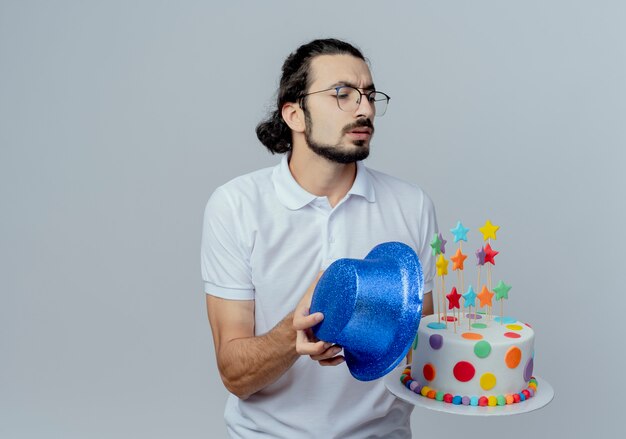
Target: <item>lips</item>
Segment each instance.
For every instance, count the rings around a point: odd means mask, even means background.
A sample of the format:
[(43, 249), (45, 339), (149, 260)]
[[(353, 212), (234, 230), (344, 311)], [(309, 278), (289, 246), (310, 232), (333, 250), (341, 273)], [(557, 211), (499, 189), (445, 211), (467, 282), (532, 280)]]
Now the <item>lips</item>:
[(371, 128), (367, 127), (358, 127), (350, 130), (348, 133), (351, 137), (358, 139), (363, 140), (369, 139), (372, 135), (373, 131)]
[(364, 120), (359, 120), (354, 123), (349, 125), (344, 128), (344, 132), (354, 140), (363, 140), (367, 141), (372, 137), (374, 130), (373, 124), (367, 119), (362, 119)]
[(358, 128), (350, 131), (350, 133), (355, 134), (365, 134), (370, 135), (372, 134), (372, 130), (368, 128)]
[(358, 140), (368, 140), (371, 138), (372, 134), (371, 130), (353, 130), (349, 132), (348, 131), (348, 135), (353, 139)]

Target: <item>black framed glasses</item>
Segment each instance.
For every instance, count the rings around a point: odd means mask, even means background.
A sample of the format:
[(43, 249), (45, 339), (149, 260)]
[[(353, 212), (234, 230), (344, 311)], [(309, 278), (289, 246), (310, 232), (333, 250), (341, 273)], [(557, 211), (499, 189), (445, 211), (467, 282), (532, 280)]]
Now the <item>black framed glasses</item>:
[(373, 108), (376, 116), (380, 117), (384, 115), (387, 109), (390, 98), (388, 95), (382, 92), (373, 90), (363, 93), (358, 89), (354, 87), (346, 85), (343, 85), (304, 94), (300, 96), (300, 99), (310, 95), (325, 92), (332, 90), (336, 91), (335, 97), (339, 108), (344, 111), (348, 112), (352, 112), (356, 111), (360, 104), (362, 96), (365, 96), (369, 103)]

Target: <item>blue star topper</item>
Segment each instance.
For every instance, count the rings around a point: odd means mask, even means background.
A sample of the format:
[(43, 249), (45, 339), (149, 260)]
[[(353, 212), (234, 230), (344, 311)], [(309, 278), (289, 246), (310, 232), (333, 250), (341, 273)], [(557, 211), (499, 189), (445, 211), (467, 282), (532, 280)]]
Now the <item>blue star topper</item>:
[(458, 221), (456, 227), (450, 230), (454, 236), (454, 243), (458, 243), (457, 242), (462, 240), (467, 242), (467, 233), (470, 229), (469, 228), (465, 228), (460, 221)]
[(464, 300), (464, 306), (467, 307), (472, 306), (476, 307), (475, 300), (477, 296), (477, 295), (474, 291), (471, 285), (470, 285), (467, 292), (462, 295), (462, 296)]

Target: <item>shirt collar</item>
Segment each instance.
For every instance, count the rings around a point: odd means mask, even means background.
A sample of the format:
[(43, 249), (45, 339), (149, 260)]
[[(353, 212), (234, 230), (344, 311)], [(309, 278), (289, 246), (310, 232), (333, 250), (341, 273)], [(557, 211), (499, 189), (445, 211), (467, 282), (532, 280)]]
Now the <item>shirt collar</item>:
[(375, 193), (373, 184), (371, 180), (371, 175), (368, 170), (366, 166), (361, 161), (357, 161), (357, 172), (355, 180), (352, 187), (349, 191), (348, 194), (358, 195), (364, 197), (367, 201), (371, 202), (375, 202)]
[[(288, 162), (289, 154), (285, 154), (280, 162), (274, 169), (272, 175), (273, 182), (278, 198), (284, 206), (291, 210), (297, 210), (310, 203), (318, 197), (308, 192), (297, 183), (290, 171)], [(370, 202), (375, 202), (375, 193), (373, 185), (371, 181), (371, 177), (365, 165), (361, 161), (357, 161), (357, 174), (354, 182), (351, 188), (348, 192), (348, 195), (355, 195), (362, 196)]]

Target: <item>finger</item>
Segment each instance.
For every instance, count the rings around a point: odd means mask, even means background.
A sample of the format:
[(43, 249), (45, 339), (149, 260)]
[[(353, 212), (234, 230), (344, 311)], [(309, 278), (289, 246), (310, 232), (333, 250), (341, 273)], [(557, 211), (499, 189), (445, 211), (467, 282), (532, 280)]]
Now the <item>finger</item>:
[(345, 358), (342, 356), (337, 356), (330, 359), (328, 359), (319, 361), (320, 365), (323, 366), (336, 366), (344, 362)]
[(331, 344), (323, 341), (311, 342), (307, 338), (302, 331), (298, 331), (297, 335), (296, 350), (298, 354), (303, 355), (319, 355), (326, 350), (331, 346)]
[[(301, 330), (296, 331), (296, 343), (302, 344), (313, 343), (320, 341), (317, 337), (313, 334), (311, 329), (307, 329)], [(327, 343), (326, 348), (332, 346), (332, 343)]]
[(334, 357), (341, 352), (342, 348), (340, 346), (336, 345), (330, 347), (320, 354), (318, 355), (311, 355), (311, 358), (316, 361), (318, 361), (330, 359)]
[(296, 346), (296, 350), (298, 354), (303, 355), (308, 355), (313, 356), (318, 355), (325, 351), (326, 347), (325, 342), (320, 341), (315, 343), (307, 343), (301, 344)]
[(293, 326), (294, 330), (302, 330), (310, 328), (314, 326), (323, 320), (324, 316), (321, 312), (317, 312), (309, 315), (304, 314), (298, 315), (294, 315)]
[(319, 340), (311, 333), (310, 329), (306, 329), (308, 330), (300, 330), (296, 331), (296, 346), (318, 342)]

